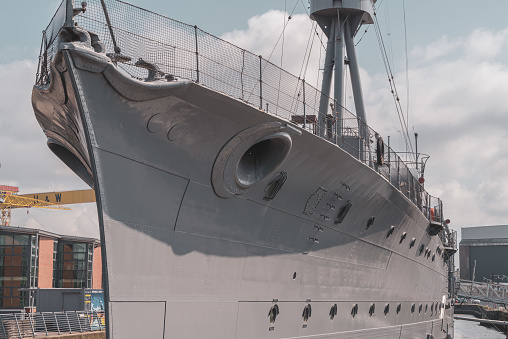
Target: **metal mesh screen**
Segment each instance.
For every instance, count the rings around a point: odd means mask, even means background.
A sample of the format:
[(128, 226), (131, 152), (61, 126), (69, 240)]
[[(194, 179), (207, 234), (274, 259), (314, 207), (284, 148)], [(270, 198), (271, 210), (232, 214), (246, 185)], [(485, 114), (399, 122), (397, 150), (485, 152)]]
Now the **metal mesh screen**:
[[(133, 77), (142, 81), (151, 81), (150, 68), (160, 78), (167, 77), (191, 80), (212, 89), (243, 101), (269, 113), (287, 120), (337, 145), (382, 175), (409, 198), (430, 218), (430, 197), (399, 156), (385, 144), (385, 166), (376, 165), (376, 133), (347, 109), (335, 105), (333, 99), (325, 97), (328, 101), (327, 112), (319, 115), (319, 104), (322, 93), (299, 78), (292, 75), (261, 57), (205, 32), (198, 28), (140, 8), (118, 0), (89, 0), (86, 10), (75, 17), (75, 21), (79, 27), (96, 34), (105, 45), (107, 55), (115, 54), (114, 40), (120, 50), (119, 55), (129, 57), (117, 65)], [(49, 82), (49, 64), (57, 49), (58, 34), (65, 21), (65, 4), (64, 0), (44, 33), (37, 85), (43, 85)], [(109, 16), (111, 26), (106, 21)]]

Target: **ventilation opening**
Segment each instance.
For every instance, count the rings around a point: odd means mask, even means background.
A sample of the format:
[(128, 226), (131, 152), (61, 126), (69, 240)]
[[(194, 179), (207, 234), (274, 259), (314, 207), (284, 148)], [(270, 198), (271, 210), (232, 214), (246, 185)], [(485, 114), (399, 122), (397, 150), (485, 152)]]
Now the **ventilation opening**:
[(311, 305), (309, 304), (305, 306), (302, 314), (302, 318), (304, 322), (304, 323), (308, 323), (307, 322), (311, 316)]
[(334, 223), (337, 224), (342, 223), (342, 222), (346, 216), (352, 206), (352, 202), (353, 201), (349, 200), (348, 201), (345, 205), (341, 207), (338, 213), (336, 219), (335, 217)]
[(92, 177), (84, 165), (73, 153), (56, 141), (52, 139), (48, 139), (47, 144), (51, 151), (88, 185), (92, 188), (94, 188), (94, 182)]
[(285, 159), (291, 148), (291, 141), (290, 136), (284, 133), (281, 133), (275, 136), (272, 135), (271, 138), (259, 141), (248, 149), (241, 158), (237, 166), (236, 173), (237, 183), (244, 188), (249, 188), (273, 172), (283, 161)]
[(352, 318), (353, 318), (357, 315), (358, 311), (358, 304), (354, 304), (352, 308), (351, 313)]
[(279, 308), (276, 304), (272, 306), (269, 312), (268, 316), (270, 320), (270, 324), (274, 324), (279, 313)]
[(274, 199), (277, 194), (287, 179), (287, 173), (282, 171), (279, 173), (271, 180), (270, 181), (265, 189), (266, 194), (265, 195), (264, 200), (267, 201)]
[(337, 304), (334, 304), (331, 308), (329, 313), (330, 319), (331, 320), (333, 320), (337, 314), (337, 308), (338, 310)]

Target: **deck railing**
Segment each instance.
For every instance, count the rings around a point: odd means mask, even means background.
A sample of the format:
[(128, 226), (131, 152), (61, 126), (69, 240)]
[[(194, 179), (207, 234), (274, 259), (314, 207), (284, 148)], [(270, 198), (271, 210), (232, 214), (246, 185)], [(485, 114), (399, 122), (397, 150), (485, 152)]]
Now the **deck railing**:
[[(428, 194), (418, 180), (419, 174), (407, 165), (411, 162), (404, 161), (388, 145), (384, 144), (384, 165), (377, 164), (377, 133), (352, 113), (334, 102), (332, 98), (324, 97), (329, 101), (328, 112), (319, 112), (320, 100), (324, 95), (301, 78), (296, 77), (259, 56), (203, 31), (196, 26), (189, 25), (117, 0), (88, 0), (86, 10), (75, 17), (76, 25), (87, 31), (96, 34), (104, 45), (108, 56), (117, 63), (118, 67), (131, 76), (142, 81), (187, 79), (250, 104), (268, 113), (285, 119), (335, 144), (376, 171), (398, 189), (420, 209), (429, 220), (442, 221), (442, 202)], [(66, 7), (67, 0), (63, 0), (52, 20), (44, 32), (36, 83), (41, 87), (50, 81), (49, 65), (58, 48), (58, 36), (69, 12)]]
[(95, 311), (91, 312), (85, 311), (68, 311), (66, 312), (50, 312), (28, 313), (22, 313), (0, 314), (0, 339), (8, 339), (59, 335), (97, 331), (105, 330), (105, 315), (104, 311)]

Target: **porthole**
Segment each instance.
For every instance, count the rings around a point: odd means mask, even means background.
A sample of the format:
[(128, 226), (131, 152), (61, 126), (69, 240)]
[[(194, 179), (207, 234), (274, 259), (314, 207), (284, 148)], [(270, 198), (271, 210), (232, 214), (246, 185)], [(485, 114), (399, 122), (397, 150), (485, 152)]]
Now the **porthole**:
[(337, 304), (334, 304), (331, 308), (329, 313), (330, 319), (331, 320), (335, 319), (334, 318), (337, 314)]
[(426, 304), (425, 307), (425, 315), (427, 313), (428, 309), (428, 304)]
[(423, 307), (421, 303), (420, 302), (418, 312), (421, 313), (423, 309)]
[(400, 239), (399, 243), (400, 245), (407, 236), (407, 232), (403, 232)]
[(384, 315), (386, 316), (389, 312), (390, 308), (389, 304), (386, 304), (384, 310)]
[(413, 237), (410, 243), (409, 248), (410, 248), (414, 247), (416, 240), (417, 239)]
[(270, 322), (270, 324), (274, 324), (277, 316), (278, 316), (279, 312), (279, 308), (277, 304), (276, 304), (271, 307), (268, 315)]
[(414, 302), (411, 306), (411, 313), (413, 314), (415, 311), (415, 304)]
[(305, 324), (311, 316), (311, 305), (309, 304), (305, 306), (303, 311), (302, 314), (302, 318)]
[(371, 216), (368, 220), (365, 228), (367, 230), (373, 225), (375, 220), (375, 216)]
[(421, 244), (419, 250), (419, 254), (421, 255), (423, 253), (424, 249), (425, 248), (423, 244)]
[(374, 314), (375, 310), (375, 305), (374, 303), (372, 304), (371, 305), (369, 309), (369, 316), (372, 316)]
[(395, 229), (395, 226), (391, 226), (387, 233), (386, 237), (389, 238), (393, 233)]
[(293, 274), (293, 280), (295, 280), (297, 275), (297, 274), (295, 271)]
[(358, 304), (354, 304), (351, 311), (351, 315), (353, 318), (357, 315), (358, 311)]
[(341, 207), (334, 221), (335, 224), (343, 223), (342, 222), (346, 216), (352, 206), (352, 201), (350, 200), (348, 200), (346, 204)]
[(401, 310), (401, 303), (399, 303), (397, 304), (396, 313), (399, 314)]

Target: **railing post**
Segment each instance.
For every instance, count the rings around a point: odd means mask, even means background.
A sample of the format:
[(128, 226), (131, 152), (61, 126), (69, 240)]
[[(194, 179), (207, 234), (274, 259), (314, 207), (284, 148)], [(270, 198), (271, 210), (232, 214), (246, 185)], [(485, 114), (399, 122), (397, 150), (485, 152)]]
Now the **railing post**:
[[(32, 318), (33, 313), (31, 313), (28, 315), (32, 331), (33, 338), (34, 337), (36, 337), (35, 330), (35, 329), (32, 322), (33, 316)], [(33, 307), (32, 310), (33, 312)]]
[(198, 28), (197, 25), (194, 26), (195, 30), (195, 45), (196, 63), (196, 82), (198, 83), (200, 82), (199, 77), (199, 62), (198, 43), (198, 36), (197, 32)]
[(262, 94), (262, 57), (260, 54), (259, 58), (260, 62), (259, 63), (259, 81), (260, 85), (259, 89), (260, 95), (260, 104), (259, 108), (261, 111), (263, 107)]
[(77, 311), (75, 311), (76, 319), (77, 319), (81, 334), (83, 332), (82, 325), (81, 327), (81, 322)]
[(92, 311), (96, 314), (96, 318), (97, 320), (99, 325), (99, 329), (102, 330), (102, 321), (98, 315), (99, 314), (95, 311)]
[(412, 200), (411, 195), (412, 187), (411, 182), (412, 184), (412, 176), (409, 172), (408, 175), (409, 173), (408, 182), (408, 196), (409, 200)]
[(38, 84), (41, 70), (42, 59), (44, 43), (45, 39), (46, 32), (45, 30), (41, 33), (43, 33), (43, 36), (41, 42), (40, 52), (38, 60), (38, 66), (36, 75), (36, 79), (35, 83)]
[(88, 327), (88, 331), (92, 331), (92, 326), (93, 316), (93, 312), (91, 317), (89, 313), (87, 309), (86, 314), (86, 319), (87, 319), (86, 323)]
[(443, 205), (441, 200), (439, 198), (440, 212), (440, 222), (443, 222)]
[(431, 220), (430, 219), (430, 199), (429, 194), (426, 194), (426, 205), (427, 209), (426, 214), (427, 219)]
[(390, 136), (388, 136), (388, 166), (388, 170), (389, 180), (390, 184), (392, 184), (391, 177), (391, 155), (390, 140)]
[(0, 314), (0, 322), (2, 326), (2, 330), (4, 335), (4, 338), (7, 338), (7, 336), (4, 325), (3, 321), (2, 317), (3, 318)]
[(241, 86), (242, 100), (244, 100), (244, 89), (243, 76), (245, 65), (245, 50), (242, 49), (242, 69), (240, 75)]
[(60, 331), (58, 323), (58, 320), (54, 311), (53, 314), (55, 319), (55, 323), (57, 327), (57, 330), (59, 335), (61, 334)]
[(397, 157), (397, 187), (400, 191), (400, 159), (401, 158)]
[(16, 324), (20, 338), (23, 338), (20, 330), (19, 324), (17, 319), (17, 315), (15, 313), (14, 316)]
[(41, 316), (43, 321), (44, 327), (46, 334), (46, 336), (48, 336), (48, 332), (46, 323), (44, 317), (44, 315), (41, 311)]
[(72, 27), (74, 26), (73, 22), (74, 12), (74, 0), (67, 0), (66, 5), (66, 27)]
[(302, 80), (303, 94), (303, 117), (304, 115), (303, 124), (303, 128), (306, 129), (306, 102), (305, 85), (305, 79)]
[(69, 330), (72, 335), (72, 330), (70, 324), (68, 316), (68, 313), (67, 312), (63, 313), (67, 316), (66, 317), (68, 325)]

